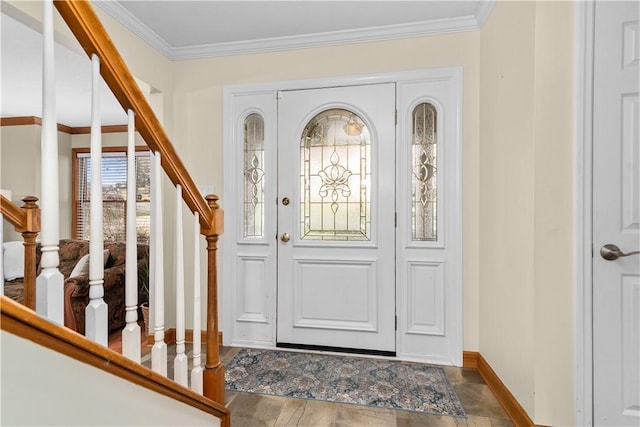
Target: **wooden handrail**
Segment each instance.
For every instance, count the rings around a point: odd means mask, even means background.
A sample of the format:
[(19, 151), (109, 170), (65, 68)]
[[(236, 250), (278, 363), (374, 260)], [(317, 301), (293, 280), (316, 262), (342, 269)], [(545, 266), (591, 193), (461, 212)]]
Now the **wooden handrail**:
[(207, 345), (207, 362), (203, 373), (204, 395), (220, 403), (224, 404), (224, 366), (220, 363), (217, 339), (218, 326), (217, 271), (216, 257), (218, 236), (223, 232), (223, 213), (217, 204), (218, 196), (211, 195), (204, 198), (177, 154), (166, 133), (99, 19), (89, 1), (85, 0), (72, 1), (66, 0), (58, 0), (53, 3), (64, 20), (89, 57), (95, 54), (100, 58), (100, 73), (122, 107), (135, 112), (135, 127), (152, 151), (160, 153), (162, 167), (174, 185), (181, 185), (183, 199), (191, 210), (199, 213), (200, 231), (208, 240), (208, 273), (207, 286), (208, 290), (207, 323), (208, 340)]
[(36, 299), (36, 241), (40, 228), (41, 211), (37, 204), (38, 198), (31, 196), (27, 196), (22, 199), (24, 203), (22, 208), (15, 205), (5, 197), (1, 196), (0, 210), (5, 218), (14, 226), (16, 231), (22, 234), (24, 247), (24, 275), (23, 279), (24, 287), (24, 305), (35, 311)]
[(15, 227), (23, 227), (26, 223), (26, 212), (19, 207), (13, 203), (3, 195), (0, 195), (0, 210), (4, 218)]
[(118, 51), (96, 14), (88, 0), (76, 1), (59, 0), (54, 2), (56, 8), (89, 57), (95, 53), (101, 60), (101, 75), (125, 111), (130, 109), (136, 113), (135, 125), (138, 131), (152, 151), (160, 153), (163, 168), (174, 185), (180, 184), (183, 189), (183, 198), (192, 212), (198, 212), (200, 216), (200, 223), (203, 229), (210, 229), (214, 220), (212, 212), (197, 186), (179, 158), (163, 127), (157, 118)]
[(47, 347), (62, 354), (88, 364), (168, 397), (172, 398), (217, 417), (221, 420), (221, 426), (226, 427), (230, 426), (230, 411), (222, 405), (192, 391), (143, 366), (138, 364), (119, 354), (86, 338), (71, 330), (54, 324), (40, 317), (36, 313), (2, 295), (0, 301), (1, 316), (0, 329)]

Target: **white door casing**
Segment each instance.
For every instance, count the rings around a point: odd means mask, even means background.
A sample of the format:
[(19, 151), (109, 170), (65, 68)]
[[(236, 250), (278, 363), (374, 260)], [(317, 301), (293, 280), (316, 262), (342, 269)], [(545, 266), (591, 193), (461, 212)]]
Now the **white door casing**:
[(593, 99), (593, 397), (593, 424), (601, 426), (636, 426), (640, 424), (640, 254), (607, 261), (601, 254), (601, 248), (607, 244), (615, 244), (622, 252), (640, 251), (640, 245), (640, 41), (639, 8), (637, 2), (595, 2), (594, 90)]
[[(278, 312), (277, 343), (395, 352), (395, 219), (395, 83), (280, 92), (278, 107), (278, 202), (278, 233), (281, 238), (278, 244)], [(340, 117), (333, 127), (328, 119), (316, 125), (316, 134), (301, 146), (303, 131), (314, 117), (326, 111), (352, 113), (365, 125), (358, 135), (348, 137), (340, 124), (350, 116)], [(354, 240), (343, 240), (353, 228)], [(281, 239), (285, 232), (292, 237), (286, 242)], [(291, 199), (288, 205), (281, 203), (284, 197)], [(305, 179), (301, 179), (301, 171), (307, 170)], [(334, 231), (338, 235), (317, 235)], [(361, 144), (369, 139), (369, 148)]]
[[(276, 344), (277, 280), (277, 247), (281, 244), (276, 235), (277, 216), (275, 156), (278, 92), (395, 83), (397, 87), (396, 166), (396, 201), (398, 223), (396, 244), (396, 292), (398, 323), (396, 335), (397, 359), (420, 361), (461, 366), (462, 362), (462, 169), (461, 152), (462, 67), (448, 67), (435, 69), (311, 80), (262, 83), (224, 87), (224, 191), (222, 201), (227, 214), (225, 218), (225, 233), (221, 240), (222, 273), (222, 328), (225, 345), (275, 348)], [(426, 101), (438, 109), (438, 197), (439, 237), (437, 242), (410, 242), (410, 215), (408, 201), (411, 189), (400, 183), (400, 179), (411, 179), (413, 166), (407, 164), (409, 154), (401, 144), (411, 144), (410, 124), (412, 108)], [(244, 238), (242, 233), (243, 217), (243, 122), (248, 115), (259, 111), (264, 119), (264, 146), (272, 148), (264, 157), (265, 239)]]

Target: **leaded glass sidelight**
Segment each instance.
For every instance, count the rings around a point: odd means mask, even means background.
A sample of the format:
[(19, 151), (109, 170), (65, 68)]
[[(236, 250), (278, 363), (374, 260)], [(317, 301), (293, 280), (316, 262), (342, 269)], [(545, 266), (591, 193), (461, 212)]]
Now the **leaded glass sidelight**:
[(371, 143), (369, 130), (359, 116), (345, 109), (330, 109), (316, 115), (303, 130), (300, 142), (301, 169), (300, 173), (301, 191), (301, 238), (312, 240), (370, 240), (371, 218)]
[(248, 115), (244, 122), (244, 238), (259, 238), (264, 237), (264, 124), (263, 118), (258, 114), (255, 113)]
[(428, 103), (422, 103), (413, 110), (412, 157), (412, 240), (423, 241), (437, 241), (437, 131), (436, 127), (437, 119), (437, 112), (434, 106)]

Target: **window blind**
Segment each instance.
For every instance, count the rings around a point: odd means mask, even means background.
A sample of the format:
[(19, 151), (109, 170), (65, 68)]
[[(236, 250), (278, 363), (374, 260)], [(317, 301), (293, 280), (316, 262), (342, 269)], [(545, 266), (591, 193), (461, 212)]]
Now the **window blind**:
[[(127, 153), (124, 151), (103, 152), (101, 169), (102, 175), (103, 223), (105, 241), (123, 241), (126, 237), (127, 170)], [(91, 163), (90, 152), (77, 152), (74, 159), (75, 165), (75, 206), (73, 211), (74, 215), (75, 233), (76, 238), (90, 240), (90, 209)], [(148, 151), (136, 152), (136, 201), (136, 221), (137, 239), (139, 243), (148, 243), (150, 227), (150, 157)]]

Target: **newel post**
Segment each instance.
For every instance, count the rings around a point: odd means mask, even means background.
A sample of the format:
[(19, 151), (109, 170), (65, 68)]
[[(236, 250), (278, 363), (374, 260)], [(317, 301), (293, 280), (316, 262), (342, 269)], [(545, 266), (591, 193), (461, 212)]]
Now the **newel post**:
[(26, 215), (26, 219), (24, 224), (24, 228), (16, 228), (16, 230), (22, 234), (25, 249), (24, 264), (24, 305), (30, 309), (35, 310), (36, 304), (36, 240), (37, 236), (40, 231), (40, 210), (37, 204), (38, 198), (33, 196), (27, 196), (22, 199), (24, 203), (22, 208)]
[(207, 195), (206, 200), (213, 213), (213, 221), (209, 229), (202, 230), (207, 242), (207, 262), (208, 266), (207, 277), (207, 304), (206, 357), (205, 368), (203, 372), (203, 388), (204, 396), (224, 405), (225, 401), (224, 390), (224, 367), (220, 361), (219, 353), (218, 334), (219, 329), (218, 324), (219, 315), (218, 306), (217, 263), (218, 236), (223, 233), (223, 212), (217, 202), (219, 198), (215, 195)]

